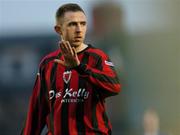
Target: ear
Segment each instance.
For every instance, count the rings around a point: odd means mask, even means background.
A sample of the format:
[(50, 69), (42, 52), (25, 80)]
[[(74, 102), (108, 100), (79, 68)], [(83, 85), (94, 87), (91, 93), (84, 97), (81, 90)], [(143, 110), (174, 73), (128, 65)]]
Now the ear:
[(61, 35), (62, 35), (61, 27), (57, 25), (53, 27), (55, 28), (54, 29), (56, 32), (57, 33)]

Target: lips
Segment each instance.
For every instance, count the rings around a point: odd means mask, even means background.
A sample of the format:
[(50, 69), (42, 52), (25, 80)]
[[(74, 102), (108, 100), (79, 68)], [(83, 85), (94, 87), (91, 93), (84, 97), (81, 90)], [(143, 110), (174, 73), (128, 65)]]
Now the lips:
[(77, 37), (74, 38), (76, 39), (81, 39), (82, 37), (81, 36), (77, 36)]
[(75, 38), (74, 36), (74, 41), (77, 42), (78, 42), (82, 41), (82, 37), (80, 36), (76, 36)]

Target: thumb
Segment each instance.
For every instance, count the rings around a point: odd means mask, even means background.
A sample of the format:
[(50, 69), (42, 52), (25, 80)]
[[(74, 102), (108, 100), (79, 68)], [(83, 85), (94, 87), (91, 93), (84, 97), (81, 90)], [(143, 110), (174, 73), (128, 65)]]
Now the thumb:
[(55, 59), (54, 62), (60, 64), (64, 66), (66, 65), (64, 61), (57, 59)]

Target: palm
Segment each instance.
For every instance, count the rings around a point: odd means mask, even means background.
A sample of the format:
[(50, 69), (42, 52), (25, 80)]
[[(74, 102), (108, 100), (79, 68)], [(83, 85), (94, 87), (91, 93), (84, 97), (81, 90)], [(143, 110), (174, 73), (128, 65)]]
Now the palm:
[(64, 66), (71, 68), (72, 68), (79, 65), (80, 62), (79, 61), (75, 48), (72, 48), (69, 43), (68, 41), (61, 41), (59, 45), (62, 51), (62, 53), (64, 57), (64, 61), (57, 59), (56, 58), (55, 62), (59, 63)]

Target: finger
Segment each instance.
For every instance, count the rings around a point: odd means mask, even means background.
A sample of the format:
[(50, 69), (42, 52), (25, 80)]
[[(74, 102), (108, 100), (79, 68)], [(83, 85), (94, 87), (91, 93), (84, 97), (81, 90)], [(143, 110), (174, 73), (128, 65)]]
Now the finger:
[(63, 49), (63, 42), (61, 41), (58, 42), (58, 46), (62, 51)]
[(67, 49), (69, 52), (69, 54), (70, 52), (73, 57), (73, 53), (74, 54), (71, 46), (69, 42), (67, 40), (66, 45)]
[(74, 56), (76, 60), (77, 66), (81, 63), (80, 62), (76, 51), (74, 47), (72, 47), (72, 48), (74, 55)]
[(74, 47), (72, 47), (73, 55), (76, 56), (77, 56), (77, 55), (76, 51)]
[(57, 59), (54, 59), (54, 62), (60, 64), (64, 66), (66, 66), (65, 62), (61, 60)]
[(60, 35), (62, 41), (64, 41), (64, 39), (62, 35)]
[(66, 54), (68, 53), (68, 51), (65, 44), (65, 41), (63, 41), (60, 43), (60, 47), (63, 53)]
[(66, 55), (70, 56), (73, 56), (73, 52), (71, 46), (68, 41), (63, 41), (62, 48), (64, 52), (64, 55), (68, 56)]
[(61, 46), (62, 42), (60, 40), (58, 43), (58, 47), (61, 48)]

